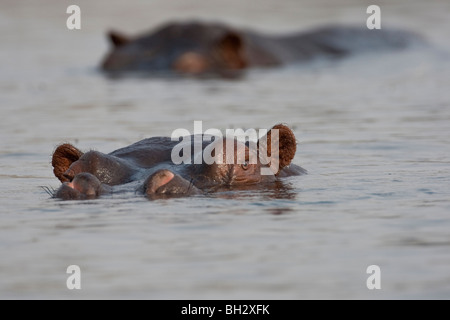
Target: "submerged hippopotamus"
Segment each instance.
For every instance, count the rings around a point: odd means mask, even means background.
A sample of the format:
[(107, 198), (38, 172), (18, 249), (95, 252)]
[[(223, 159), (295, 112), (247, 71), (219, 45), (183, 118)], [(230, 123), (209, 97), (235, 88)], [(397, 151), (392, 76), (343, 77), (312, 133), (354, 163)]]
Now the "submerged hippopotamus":
[[(189, 163), (175, 164), (173, 160), (173, 147), (180, 146), (180, 142), (167, 137), (156, 137), (143, 140), (108, 154), (96, 151), (82, 152), (70, 144), (63, 144), (57, 147), (53, 154), (52, 161), (55, 176), (63, 183), (54, 193), (54, 197), (62, 199), (87, 199), (96, 198), (103, 194), (118, 193), (125, 190), (138, 192), (152, 198), (162, 196), (184, 196), (207, 193), (214, 191), (239, 189), (241, 187), (259, 188), (276, 183), (280, 177), (299, 175), (307, 172), (302, 168), (291, 163), (296, 151), (296, 140), (292, 130), (282, 124), (275, 126), (263, 137), (253, 144), (258, 152), (266, 152), (269, 162), (263, 164), (258, 156), (255, 163), (249, 162), (253, 150), (247, 141), (246, 145), (234, 138), (232, 142), (233, 150), (232, 155), (233, 161), (242, 156), (243, 161), (225, 162), (232, 148), (227, 149), (230, 138), (210, 139), (200, 134), (200, 154), (209, 150), (213, 161), (196, 161), (199, 155), (195, 153), (194, 139), (183, 138), (182, 142), (189, 144), (189, 150), (193, 149)], [(270, 167), (276, 159), (277, 165), (272, 174), (262, 174), (262, 169)], [(272, 143), (275, 139), (278, 147), (277, 160), (275, 154)], [(214, 149), (217, 145), (223, 147)]]
[(315, 58), (324, 57), (331, 58), (342, 57), (353, 53), (367, 51), (378, 51), (384, 49), (399, 49), (421, 40), (419, 36), (406, 31), (386, 29), (370, 30), (365, 27), (331, 26), (285, 35), (266, 35), (254, 31), (235, 28), (219, 23), (187, 22), (185, 23), (169, 23), (154, 31), (132, 38), (115, 31), (109, 32), (109, 39), (113, 45), (112, 49), (103, 60), (102, 69), (113, 74), (128, 72), (144, 72), (154, 74), (160, 72), (174, 72), (178, 74), (205, 75), (231, 75), (248, 68), (276, 66), (295, 62), (308, 61)]

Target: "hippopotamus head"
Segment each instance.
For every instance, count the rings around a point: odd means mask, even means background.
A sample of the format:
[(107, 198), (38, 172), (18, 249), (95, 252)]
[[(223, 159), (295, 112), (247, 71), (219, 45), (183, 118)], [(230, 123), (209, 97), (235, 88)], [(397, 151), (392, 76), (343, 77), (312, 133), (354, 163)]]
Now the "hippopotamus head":
[[(229, 190), (252, 187), (256, 188), (265, 184), (273, 184), (280, 177), (303, 174), (305, 170), (291, 163), (296, 151), (296, 143), (295, 136), (289, 128), (283, 125), (278, 125), (273, 128), (278, 130), (273, 139), (272, 129), (266, 136), (255, 143), (255, 147), (230, 138), (210, 139), (203, 136), (185, 136), (178, 142), (166, 137), (157, 137), (143, 140), (125, 148), (106, 154), (96, 151), (82, 152), (69, 144), (60, 145), (54, 152), (52, 161), (55, 175), (64, 184), (55, 192), (55, 197), (63, 199), (86, 199), (98, 197), (102, 194), (125, 190), (127, 185), (131, 188), (152, 198), (160, 196), (184, 196), (222, 190)], [(181, 150), (183, 154), (188, 153), (189, 160), (178, 164), (173, 155), (179, 154)], [(256, 154), (262, 152), (267, 156), (266, 161)], [(195, 147), (195, 141), (200, 138), (200, 148)], [(278, 152), (271, 149), (274, 144), (278, 146)]]
[(247, 63), (242, 52), (242, 39), (239, 33), (224, 25), (218, 24), (206, 24), (198, 22), (191, 22), (187, 23), (170, 23), (150, 34), (132, 38), (115, 31), (109, 31), (109, 38), (113, 46), (112, 50), (106, 56), (102, 64), (102, 69), (109, 72), (137, 71), (156, 72), (174, 71), (186, 74), (197, 74), (234, 72), (245, 68)]

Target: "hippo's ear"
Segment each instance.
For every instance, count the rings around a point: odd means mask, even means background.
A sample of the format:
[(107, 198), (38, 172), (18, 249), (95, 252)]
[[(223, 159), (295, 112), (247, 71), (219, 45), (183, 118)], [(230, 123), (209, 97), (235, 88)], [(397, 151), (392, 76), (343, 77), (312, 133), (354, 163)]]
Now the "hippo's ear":
[[(277, 124), (268, 132), (266, 136), (262, 137), (258, 142), (259, 152), (265, 152), (269, 158), (273, 157), (271, 150), (272, 142), (272, 136), (276, 137), (277, 136), (277, 140), (273, 141), (275, 147), (278, 141), (278, 150), (279, 148), (278, 157), (279, 169), (277, 173), (283, 168), (289, 165), (293, 159), (295, 155), (297, 147), (297, 142), (295, 136), (293, 132), (290, 128), (285, 125), (281, 124)], [(273, 129), (277, 129), (278, 135), (271, 134)], [(261, 143), (262, 139), (267, 139), (267, 144)], [(266, 148), (261, 146), (267, 146), (267, 150)]]
[(225, 65), (229, 69), (244, 69), (248, 64), (244, 52), (244, 42), (242, 36), (237, 32), (229, 31), (220, 38), (218, 45), (219, 51)]
[(64, 173), (68, 170), (71, 164), (79, 159), (83, 154), (80, 150), (70, 144), (63, 144), (58, 146), (54, 152), (52, 158), (52, 165), (54, 169), (53, 171), (56, 177), (62, 182), (67, 182), (69, 181), (65, 176), (64, 178)]
[(110, 41), (114, 46), (115, 47), (119, 47), (124, 45), (130, 42), (131, 40), (129, 37), (119, 32), (110, 30), (107, 35)]

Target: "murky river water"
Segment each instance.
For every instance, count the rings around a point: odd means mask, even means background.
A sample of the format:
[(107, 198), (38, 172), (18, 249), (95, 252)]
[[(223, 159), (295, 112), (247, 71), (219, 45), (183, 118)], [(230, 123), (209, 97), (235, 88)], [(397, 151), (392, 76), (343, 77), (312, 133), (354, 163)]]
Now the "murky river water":
[[(448, 41), (450, 3), (443, 1), (411, 1), (381, 2), (383, 26), (398, 26), (422, 33), (430, 42), (430, 46), (396, 53), (370, 54), (331, 63), (323, 62), (268, 71), (253, 71), (240, 81), (213, 80), (123, 79), (114, 82), (95, 70), (107, 48), (104, 31), (113, 27), (132, 34), (146, 30), (172, 18), (202, 17), (273, 32), (289, 31), (334, 22), (366, 23), (368, 1), (236, 1), (136, 1), (75, 1), (82, 9), (82, 30), (70, 31), (65, 28), (67, 1), (24, 2), (8, 0), (0, 2), (0, 258), (0, 298), (78, 298), (221, 299), (384, 298), (450, 298), (450, 45)], [(281, 121), (292, 126), (300, 143), (294, 162), (308, 169), (309, 175), (285, 179), (286, 195), (275, 197), (266, 192), (239, 192), (236, 197), (203, 197), (152, 201), (128, 195), (82, 202), (51, 200), (40, 186), (58, 187), (59, 183), (53, 176), (50, 161), (53, 148), (61, 142), (71, 142), (82, 149), (109, 152), (149, 136), (168, 135), (177, 127), (193, 130), (193, 120), (203, 120), (205, 128), (267, 128)], [(71, 291), (66, 288), (66, 267), (75, 264), (82, 269), (82, 289)], [(368, 290), (366, 267), (376, 264), (381, 268), (381, 290)]]

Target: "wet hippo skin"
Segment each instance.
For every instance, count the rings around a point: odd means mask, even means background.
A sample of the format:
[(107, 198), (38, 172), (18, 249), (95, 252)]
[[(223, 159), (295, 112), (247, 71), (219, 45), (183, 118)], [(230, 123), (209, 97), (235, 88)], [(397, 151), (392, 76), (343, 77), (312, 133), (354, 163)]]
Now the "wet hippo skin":
[(110, 31), (108, 36), (113, 46), (102, 62), (101, 68), (110, 74), (120, 74), (134, 72), (154, 74), (217, 75), (226, 76), (240, 73), (246, 69), (256, 67), (269, 67), (308, 61), (317, 58), (338, 58), (361, 52), (400, 49), (422, 41), (420, 36), (410, 32), (390, 29), (370, 30), (363, 26), (330, 26), (282, 35), (269, 35), (250, 30), (234, 28), (224, 24), (193, 21), (195, 22), (173, 22), (139, 36), (129, 37), (115, 31)]
[[(142, 140), (127, 147), (106, 154), (96, 151), (82, 152), (70, 144), (62, 144), (55, 149), (52, 158), (53, 171), (55, 175), (62, 183), (59, 189), (55, 191), (54, 197), (67, 200), (86, 199), (93, 199), (105, 194), (112, 194), (120, 187), (127, 189), (133, 188), (136, 192), (153, 198), (159, 195), (166, 197), (175, 196), (188, 196), (223, 190), (232, 190), (242, 188), (261, 189), (278, 183), (280, 178), (290, 176), (300, 175), (306, 173), (304, 169), (291, 163), (296, 153), (296, 139), (291, 129), (284, 125), (280, 124), (271, 128), (277, 130), (278, 136), (272, 134), (272, 129), (255, 144), (255, 148), (250, 148), (248, 144), (232, 140), (233, 151), (231, 165), (227, 158), (227, 142), (229, 138), (207, 139), (200, 144), (200, 154), (206, 153), (206, 148), (222, 145), (223, 151), (215, 153), (216, 149), (210, 153), (214, 161), (207, 164), (204, 160), (197, 164), (193, 135), (188, 139), (180, 138), (192, 151), (192, 163), (185, 163), (175, 164), (171, 157), (173, 148), (180, 145), (180, 140), (173, 141), (168, 137), (155, 137)], [(274, 160), (275, 153), (271, 149), (272, 137), (279, 147), (277, 166), (271, 175), (262, 174), (261, 168), (268, 168)], [(260, 158), (256, 157), (256, 162), (249, 161), (252, 152), (256, 153), (263, 152), (268, 155), (269, 164), (262, 163)], [(237, 161), (239, 155), (243, 161)]]

